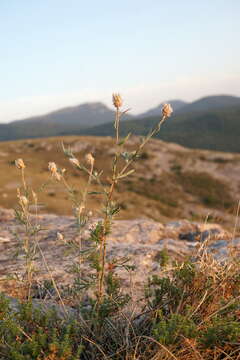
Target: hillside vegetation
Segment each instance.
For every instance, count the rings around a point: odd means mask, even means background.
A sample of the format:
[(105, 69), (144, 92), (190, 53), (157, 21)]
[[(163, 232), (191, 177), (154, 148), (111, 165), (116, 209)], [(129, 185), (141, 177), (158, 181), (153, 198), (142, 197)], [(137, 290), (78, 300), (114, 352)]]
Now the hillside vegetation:
[[(113, 94), (113, 104), (116, 110), (115, 137), (67, 137), (4, 142), (0, 144), (0, 156), (2, 205), (13, 207), (15, 211), (0, 209), (0, 261), (3, 265), (0, 274), (0, 341), (0, 360), (158, 360), (202, 360), (239, 360), (240, 330), (239, 314), (240, 302), (239, 259), (239, 233), (235, 215), (239, 210), (235, 193), (239, 192), (240, 155), (200, 150), (191, 150), (175, 144), (152, 139), (169, 120), (173, 110), (169, 104), (165, 104), (157, 124), (144, 139), (136, 136), (118, 137), (123, 102), (120, 94)], [(208, 224), (213, 220), (235, 230), (231, 232), (216, 224)], [(53, 215), (48, 212), (62, 214), (74, 212), (72, 217)], [(128, 221), (118, 221), (119, 214)], [(158, 221), (169, 221), (165, 226)], [(191, 221), (181, 221), (185, 216)], [(144, 217), (159, 220), (155, 222)], [(134, 222), (129, 219), (139, 217)]]
[[(159, 140), (151, 140), (135, 165), (137, 172), (117, 187), (116, 198), (122, 208), (121, 219), (131, 219), (139, 217), (147, 217), (159, 221), (184, 218), (204, 221), (207, 215), (210, 220), (214, 220), (226, 226), (233, 226), (237, 202), (236, 194), (239, 190), (240, 155), (235, 154), (187, 149), (178, 145), (164, 142)], [(106, 183), (111, 169), (106, 165), (113, 158), (114, 148), (114, 140), (109, 137), (76, 137), (69, 137), (1, 142), (0, 147), (0, 165), (1, 169), (0, 186), (0, 206), (7, 208), (13, 208), (16, 204), (16, 192), (20, 184), (20, 178), (16, 178), (16, 172), (14, 162), (15, 158), (24, 158), (27, 166), (26, 171), (27, 180), (39, 193), (40, 211), (61, 214), (72, 214), (72, 204), (68, 200), (68, 195), (58, 183), (49, 181), (48, 162), (55, 160), (58, 166), (67, 170), (66, 175), (69, 183), (73, 188), (75, 192), (79, 194), (87, 180), (83, 173), (72, 168), (62, 155), (61, 141), (66, 146), (70, 145), (78, 159), (84, 163), (86, 153), (91, 152), (96, 159), (98, 170), (103, 170), (103, 178)], [(89, 207), (95, 209), (99, 208), (99, 196), (91, 196)], [(131, 137), (126, 150), (130, 151), (141, 139), (137, 137)]]
[[(240, 152), (240, 144), (239, 140), (240, 134), (240, 107), (192, 113), (186, 113), (173, 116), (169, 122), (167, 127), (164, 127), (159, 137), (163, 140), (177, 143), (187, 147), (213, 150), (231, 152)], [(140, 135), (147, 135), (149, 127), (153, 127), (158, 121), (159, 117), (155, 117), (132, 120), (128, 120), (122, 124), (121, 135), (124, 136), (130, 132)], [(105, 124), (84, 130), (84, 134), (102, 136), (113, 136), (114, 130), (111, 124)]]

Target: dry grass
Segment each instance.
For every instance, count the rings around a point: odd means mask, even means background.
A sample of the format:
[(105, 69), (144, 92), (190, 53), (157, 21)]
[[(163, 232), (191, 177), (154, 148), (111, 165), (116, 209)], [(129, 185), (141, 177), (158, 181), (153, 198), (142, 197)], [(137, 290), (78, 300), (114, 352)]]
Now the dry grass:
[[(220, 169), (218, 163), (208, 161), (214, 154), (210, 152), (188, 150), (180, 147), (177, 152), (172, 144), (166, 144), (157, 140), (152, 140), (147, 146), (141, 160), (135, 164), (137, 171), (135, 175), (116, 189), (116, 198), (122, 207), (119, 219), (132, 219), (146, 216), (158, 221), (167, 221), (182, 218), (192, 218), (203, 221), (208, 213), (224, 226), (231, 229), (234, 223), (234, 218), (231, 214), (231, 209), (236, 207), (235, 194), (238, 189), (238, 172), (239, 162), (238, 155), (231, 155), (236, 161), (221, 163)], [(113, 156), (113, 139), (109, 138), (79, 137), (65, 137), (64, 139), (60, 138), (37, 139), (31, 140), (0, 143), (0, 163), (1, 169), (0, 188), (1, 192), (0, 199), (0, 206), (13, 209), (16, 205), (16, 190), (20, 183), (15, 171), (14, 160), (18, 158), (24, 158), (28, 168), (26, 180), (35, 190), (40, 189), (42, 184), (49, 181), (47, 163), (54, 160), (59, 166), (67, 168), (67, 180), (75, 188), (83, 188), (88, 178), (83, 174), (78, 172), (69, 165), (62, 156), (61, 141), (75, 148), (75, 155), (82, 160), (87, 152), (92, 152), (96, 160), (97, 168), (104, 170), (104, 176), (106, 183), (110, 172), (109, 163)], [(73, 212), (67, 195), (61, 185), (49, 183), (41, 194), (39, 211), (43, 212), (69, 215)], [(100, 202), (99, 197), (95, 196), (89, 199), (89, 206), (93, 211), (99, 207)], [(131, 151), (139, 140), (134, 137), (126, 148)], [(203, 175), (208, 180), (203, 190)], [(215, 194), (213, 201), (211, 195), (212, 191), (218, 196), (217, 202)], [(230, 210), (224, 209), (223, 200)], [(208, 191), (207, 197), (201, 192)], [(190, 172), (188, 168), (195, 164)], [(224, 199), (220, 198), (223, 190)], [(216, 185), (219, 189), (216, 194)], [(215, 157), (220, 156), (216, 152)]]
[[(59, 139), (51, 139), (46, 143), (42, 140), (29, 141), (3, 144), (1, 155), (6, 170), (1, 181), (6, 181), (6, 189), (10, 190), (3, 199), (9, 201), (14, 189), (18, 188), (16, 218), (25, 230), (21, 237), (22, 255), (25, 260), (23, 279), (18, 279), (26, 293), (25, 300), (13, 308), (13, 301), (0, 296), (0, 359), (13, 360), (92, 360), (96, 359), (117, 360), (171, 360), (197, 359), (202, 360), (236, 360), (240, 358), (240, 295), (239, 254), (232, 249), (230, 258), (224, 262), (216, 261), (208, 252), (206, 242), (202, 243), (192, 258), (182, 263), (169, 260), (167, 249), (161, 255), (161, 274), (150, 277), (140, 298), (136, 299), (132, 296), (134, 288), (128, 294), (124, 291), (118, 270), (135, 271), (127, 258), (108, 258), (107, 244), (113, 218), (120, 210), (116, 203), (133, 193), (134, 205), (129, 211), (130, 200), (123, 211), (125, 217), (137, 216), (136, 208), (142, 216), (148, 214), (146, 208), (164, 218), (180, 217), (179, 209), (194, 201), (223, 211), (233, 207), (234, 200), (231, 196), (232, 188), (223, 181), (212, 177), (206, 172), (189, 171), (189, 158), (184, 172), (183, 163), (172, 165), (173, 153), (169, 158), (165, 169), (158, 165), (158, 158), (150, 164), (150, 153), (160, 143), (154, 140), (142, 157), (142, 163), (131, 170), (132, 163), (150, 137), (146, 137), (140, 145), (135, 138), (126, 150), (130, 153), (123, 152), (118, 132), (120, 115), (119, 108), (122, 104), (120, 94), (113, 94), (113, 100), (116, 110), (115, 126), (116, 132), (115, 145), (112, 139), (99, 139), (97, 145), (92, 138), (85, 138), (85, 144), (77, 138), (65, 139), (76, 151), (64, 150), (65, 155), (70, 158), (70, 167), (59, 153), (56, 143)], [(42, 230), (37, 221), (38, 215), (31, 216), (32, 207), (38, 209), (38, 198), (49, 204), (48, 211), (68, 212), (67, 201), (70, 196), (69, 206), (73, 208), (80, 236), (65, 244), (66, 250), (74, 252), (75, 257), (69, 269), (75, 274), (73, 287), (62, 288), (56, 283), (38, 240), (38, 233)], [(82, 232), (88, 225), (90, 209), (95, 209), (101, 205), (103, 218), (90, 229), (89, 246), (85, 251), (82, 246)], [(41, 257), (50, 278), (36, 288), (35, 265), (37, 256)], [(172, 111), (170, 105), (164, 105), (162, 112), (163, 116), (150, 136), (155, 135)], [(36, 303), (35, 298), (43, 299), (47, 296), (57, 296), (58, 302), (52, 310), (50, 303), (46, 302), (47, 310), (42, 308), (42, 301)], [(141, 175), (133, 175), (133, 182), (119, 184), (123, 178), (132, 174), (134, 170), (142, 170)], [(16, 163), (22, 181), (15, 177), (14, 161), (8, 155), (7, 151), (19, 159)], [(88, 195), (101, 189), (102, 199), (95, 194), (86, 202)], [(190, 158), (190, 165), (196, 169), (197, 158)], [(81, 265), (85, 260), (89, 270), (83, 273)], [(64, 238), (59, 232), (58, 240), (64, 242)], [(103, 176), (99, 175), (99, 170), (103, 170)], [(26, 162), (26, 170), (21, 158)], [(215, 166), (219, 166), (219, 162), (214, 162)]]

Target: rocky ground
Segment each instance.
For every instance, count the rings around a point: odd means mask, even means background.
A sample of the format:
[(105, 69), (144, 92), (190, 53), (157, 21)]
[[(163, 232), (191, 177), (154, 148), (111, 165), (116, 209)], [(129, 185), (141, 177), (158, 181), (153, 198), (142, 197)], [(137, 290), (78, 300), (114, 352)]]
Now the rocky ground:
[[(208, 252), (212, 254), (216, 261), (225, 261), (233, 247), (236, 251), (240, 251), (240, 239), (218, 225), (184, 221), (176, 221), (163, 224), (152, 220), (142, 219), (134, 220), (118, 220), (114, 222), (112, 232), (108, 239), (108, 247), (109, 263), (113, 256), (129, 257), (131, 263), (136, 266), (136, 270), (131, 274), (121, 270), (120, 275), (125, 283), (127, 291), (139, 290), (143, 288), (144, 283), (150, 275), (163, 273), (164, 269), (161, 265), (161, 251), (163, 247), (167, 249), (171, 259), (182, 260), (187, 257), (195, 256), (200, 247), (205, 244)], [(54, 278), (59, 286), (71, 284), (74, 276), (68, 272), (73, 262), (77, 260), (75, 254), (66, 252), (66, 246), (57, 239), (57, 232), (62, 234), (66, 243), (80, 239), (73, 217), (41, 214), (37, 220), (44, 230), (39, 233), (38, 240), (44, 256)], [(6, 277), (11, 275), (21, 277), (24, 271), (23, 255), (14, 256), (18, 249), (19, 243), (24, 236), (24, 227), (16, 222), (13, 211), (0, 209), (0, 290), (12, 295), (17, 295), (14, 288), (16, 283)], [(38, 281), (51, 278), (46, 269), (41, 255), (36, 259), (36, 277)], [(87, 247), (89, 242), (87, 240), (89, 232), (87, 228), (82, 237), (83, 247)], [(83, 272), (88, 270), (83, 265)], [(96, 221), (92, 220), (90, 226)]]

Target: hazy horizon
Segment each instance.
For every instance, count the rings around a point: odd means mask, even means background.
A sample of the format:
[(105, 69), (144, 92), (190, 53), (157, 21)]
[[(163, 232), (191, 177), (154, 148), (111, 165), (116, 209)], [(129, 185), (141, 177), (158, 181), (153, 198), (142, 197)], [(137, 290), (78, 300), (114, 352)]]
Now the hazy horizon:
[[(114, 108), (111, 101), (109, 104), (104, 103), (106, 102), (98, 101), (96, 98), (96, 101), (86, 101), (79, 104), (67, 105), (60, 107), (54, 109), (49, 111), (31, 115), (26, 117), (18, 118), (3, 122), (0, 121), (0, 123), (4, 123), (7, 124), (14, 121), (19, 121), (30, 118), (47, 115), (53, 112), (61, 110), (67, 108), (69, 108), (86, 104), (101, 103), (106, 106), (110, 109), (114, 110)], [(173, 101), (177, 100), (181, 100), (185, 102), (190, 104), (191, 103), (202, 98), (212, 96), (234, 96), (238, 97), (237, 95), (233, 94), (209, 94), (193, 100), (194, 101), (189, 101), (182, 99), (178, 98), (170, 99), (166, 99), (157, 103), (156, 105), (148, 108), (143, 111), (137, 113), (133, 111), (131, 108), (128, 112), (129, 114), (137, 116), (140, 115), (146, 111), (153, 109), (162, 103), (166, 102), (166, 101), (171, 103), (171, 99)]]
[(115, 2), (108, 0), (87, 2), (74, 0), (58, 0), (35, 2), (29, 0), (13, 1), (3, 0), (0, 4), (0, 30), (3, 35), (0, 46), (1, 60), (0, 75), (1, 79), (0, 98), (0, 122), (4, 123), (29, 117), (45, 114), (65, 107), (78, 105), (87, 102), (100, 101), (111, 107), (111, 92), (120, 92), (124, 98), (126, 107), (130, 107), (133, 114), (138, 114), (153, 108), (164, 100), (178, 99), (190, 102), (208, 95), (226, 94), (240, 96), (240, 49), (237, 45), (240, 26), (238, 18), (240, 4), (239, 0), (218, 0), (195, 2), (189, 0), (165, 2), (160, 0), (138, 0)]

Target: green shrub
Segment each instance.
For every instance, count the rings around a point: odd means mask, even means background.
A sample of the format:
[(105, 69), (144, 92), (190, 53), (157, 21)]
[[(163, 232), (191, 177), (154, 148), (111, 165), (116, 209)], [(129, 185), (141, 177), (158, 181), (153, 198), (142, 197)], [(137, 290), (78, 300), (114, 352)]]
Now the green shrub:
[(168, 319), (160, 315), (154, 326), (152, 331), (153, 335), (156, 339), (158, 341), (162, 344), (167, 345), (175, 344), (182, 340), (182, 337), (191, 338), (195, 338), (197, 335), (197, 327), (195, 323), (190, 319), (186, 317), (179, 314), (171, 314)]

